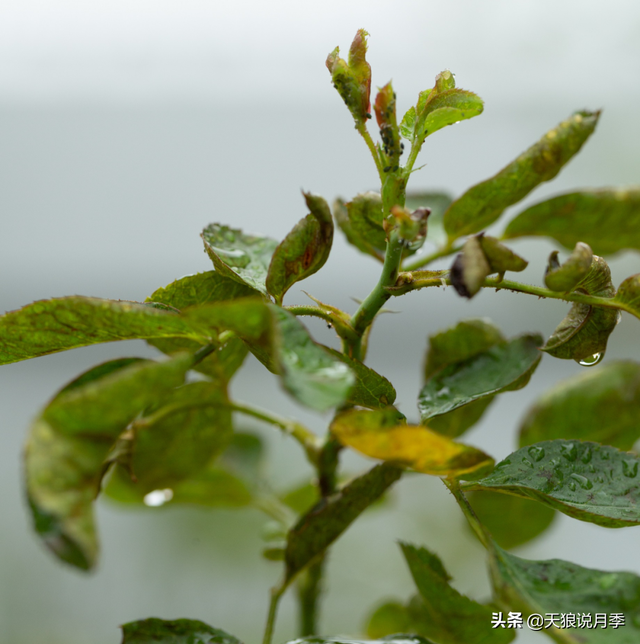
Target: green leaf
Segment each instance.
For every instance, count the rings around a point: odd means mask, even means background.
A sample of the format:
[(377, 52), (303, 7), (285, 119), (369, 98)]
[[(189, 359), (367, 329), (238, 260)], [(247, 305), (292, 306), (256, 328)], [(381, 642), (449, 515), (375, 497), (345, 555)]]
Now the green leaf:
[(216, 270), (222, 275), (235, 280), (242, 284), (253, 288), (265, 294), (267, 293), (265, 282), (273, 253), (278, 245), (277, 241), (270, 238), (246, 234), (239, 229), (235, 229), (225, 225), (214, 223), (207, 226), (201, 234), (206, 251), (213, 263)]
[(452, 88), (445, 91), (437, 92), (433, 90), (423, 110), (417, 112), (414, 131), (416, 139), (421, 140), (442, 128), (476, 116), (482, 113), (484, 106), (482, 99), (472, 92), (456, 88)]
[(334, 202), (333, 210), (334, 218), (350, 243), (361, 251), (383, 262), (386, 245), (386, 234), (383, 229), (382, 224), (383, 217), (382, 200), (380, 194), (375, 192), (368, 192), (358, 195), (351, 201), (346, 203), (341, 200)]
[(155, 308), (150, 305), (77, 296), (38, 301), (0, 317), (0, 365), (45, 355), (56, 352), (100, 343), (120, 340), (177, 337), (206, 342), (206, 333), (198, 327), (189, 323), (177, 313)]
[[(541, 349), (555, 357), (563, 359), (573, 359), (579, 362), (586, 361), (588, 365), (597, 363), (604, 354), (609, 336), (617, 324), (619, 314), (618, 310), (575, 302), (567, 315), (561, 322)], [(598, 256), (593, 256), (590, 270), (577, 286), (581, 292), (600, 297), (613, 298), (615, 289), (612, 283), (610, 269), (604, 260)]]
[(589, 190), (565, 194), (543, 201), (528, 208), (514, 218), (507, 227), (504, 234), (505, 239), (526, 236), (542, 236), (551, 237), (566, 247), (571, 249), (578, 239), (590, 245), (594, 252), (600, 255), (616, 253), (625, 249), (640, 249), (640, 188), (635, 187), (628, 189), (611, 189)]
[(416, 115), (416, 109), (413, 105), (404, 115), (399, 126), (399, 130), (401, 135), (407, 140), (412, 141), (414, 137), (415, 133)]
[(101, 365), (101, 376), (97, 378), (90, 372), (83, 376), (84, 382), (79, 385), (77, 380), (58, 394), (43, 411), (32, 427), (25, 454), (27, 492), (37, 531), (46, 544), (60, 559), (82, 569), (91, 569), (95, 563), (98, 548), (91, 505), (98, 493), (103, 470), (103, 463), (116, 439), (143, 409), (159, 401), (182, 382), (192, 360), (191, 356), (181, 355), (162, 363), (144, 362), (124, 365), (110, 372)]
[(242, 644), (238, 639), (219, 629), (213, 628), (198, 620), (182, 619), (168, 621), (155, 618), (148, 619), (132, 622), (122, 625), (123, 637), (121, 644)]
[(320, 637), (314, 636), (297, 639), (286, 644), (380, 644), (434, 644), (434, 643), (418, 635), (412, 634), (395, 634), (388, 637), (374, 640), (358, 640), (350, 638), (346, 638), (341, 636), (331, 637)]
[(504, 548), (511, 549), (528, 542), (541, 534), (549, 528), (556, 514), (553, 509), (529, 499), (505, 494), (484, 491), (469, 493), (468, 497), (469, 501), (480, 521), (488, 530), (499, 545)]
[(304, 193), (305, 200), (311, 213), (299, 222), (278, 246), (273, 253), (266, 278), (266, 287), (268, 291), (275, 299), (277, 303), (281, 303), (284, 295), (293, 284), (306, 278), (318, 271), (325, 263), (329, 256), (333, 239), (333, 223), (329, 207), (321, 197), (308, 193)]
[[(549, 618), (544, 618), (545, 632), (556, 641), (568, 644), (636, 644), (640, 638), (640, 576), (626, 572), (611, 572), (585, 568), (576, 564), (558, 559), (538, 561), (522, 559), (508, 553), (494, 545), (491, 551), (491, 575), (495, 593), (506, 609), (523, 612), (525, 617), (533, 613), (544, 616), (553, 615), (556, 626), (562, 626), (561, 615), (575, 619), (576, 627), (559, 629), (552, 626)], [(609, 620), (612, 614), (623, 614), (624, 626), (614, 627)], [(596, 615), (604, 615), (608, 623), (607, 628), (595, 625)], [(591, 625), (584, 625), (584, 616), (591, 619)]]
[(472, 447), (453, 441), (422, 426), (414, 426), (402, 423), (396, 410), (392, 408), (379, 411), (364, 411), (354, 410), (341, 413), (334, 420), (331, 426), (331, 431), (340, 442), (368, 456), (410, 467), (419, 472), (439, 476), (461, 476), (484, 471), (493, 466), (493, 460), (483, 452)]
[(420, 548), (401, 542), (400, 545), (414, 580), (424, 602), (421, 611), (419, 632), (443, 644), (474, 644), (507, 643), (514, 639), (515, 635), (514, 631), (493, 629), (491, 625), (492, 610), (462, 595), (449, 585), (450, 578), (439, 558), (425, 548)]
[(336, 359), (346, 364), (356, 377), (355, 383), (349, 394), (346, 402), (349, 404), (374, 409), (386, 407), (393, 404), (396, 398), (396, 392), (392, 384), (383, 376), (368, 367), (361, 362), (327, 347), (322, 347)]
[(620, 305), (626, 311), (640, 318), (640, 274), (636, 274), (631, 276), (623, 281), (619, 287), (613, 302)]
[(401, 477), (403, 470), (386, 463), (377, 466), (352, 481), (341, 489), (335, 495), (323, 500), (311, 509), (288, 533), (285, 555), (286, 569), (286, 582), (290, 582), (312, 559), (321, 553), (342, 534), (355, 519)]
[[(451, 364), (463, 362), (489, 349), (505, 339), (500, 330), (488, 320), (478, 319), (460, 321), (455, 327), (430, 336), (424, 371), (425, 382), (429, 380), (434, 374)], [(493, 400), (495, 396), (487, 396), (449, 412), (429, 419), (429, 428), (437, 432), (453, 438), (460, 436), (468, 429), (477, 423)]]
[(548, 264), (544, 278), (546, 287), (557, 292), (566, 292), (574, 290), (588, 274), (591, 268), (593, 261), (593, 254), (591, 249), (588, 245), (581, 242), (577, 242), (576, 246), (568, 259), (561, 266), (558, 260), (558, 252), (554, 251), (550, 254)]
[(443, 217), (444, 213), (452, 202), (452, 198), (449, 194), (441, 192), (419, 192), (413, 193), (409, 192), (406, 196), (405, 206), (411, 210), (427, 207), (432, 211), (428, 218), (427, 237), (427, 241), (431, 242), (437, 247), (444, 246), (447, 241), (447, 236), (444, 230)]
[[(259, 295), (256, 290), (214, 271), (187, 276), (175, 281), (167, 286), (156, 290), (147, 300), (164, 304), (180, 310), (213, 302), (218, 302)], [(232, 338), (217, 350), (197, 365), (195, 369), (209, 376), (219, 383), (227, 383), (242, 364), (248, 352), (246, 345), (239, 338)], [(181, 351), (187, 350), (193, 353), (204, 343), (180, 338), (172, 338), (147, 341), (152, 345), (168, 355)]]
[(544, 394), (528, 411), (520, 427), (519, 440), (520, 447), (552, 439), (570, 439), (589, 440), (626, 450), (630, 450), (640, 436), (638, 420), (640, 416), (640, 364), (630, 361), (613, 361), (596, 369), (565, 380)]
[(470, 484), (467, 489), (478, 490), (492, 490), (534, 499), (577, 519), (608, 527), (622, 527), (640, 524), (640, 480), (637, 476), (640, 462), (639, 456), (592, 442), (553, 440), (538, 443), (518, 450), (497, 465), (491, 474)]
[(319, 411), (324, 411), (341, 404), (347, 400), (356, 380), (352, 371), (345, 363), (314, 342), (306, 329), (294, 315), (281, 308), (273, 306), (271, 310), (276, 321), (274, 336), (274, 346), (282, 382), (285, 389), (303, 404)]
[(491, 178), (473, 186), (452, 204), (444, 215), (445, 227), (451, 241), (461, 236), (479, 232), (497, 220), (506, 208), (520, 201), (536, 187), (546, 181), (553, 179), (564, 165), (577, 153), (594, 130), (600, 113), (583, 111), (575, 114), (545, 135), (535, 144)]
[(499, 342), (468, 359), (445, 366), (429, 378), (419, 394), (418, 406), (423, 424), (431, 418), (449, 412), (474, 401), (506, 391), (523, 387), (541, 359), (541, 354), (538, 348), (542, 341), (538, 334), (527, 334), (508, 341)]
[(391, 601), (381, 605), (372, 613), (367, 622), (366, 633), (368, 637), (375, 639), (396, 633), (415, 632), (407, 609), (402, 603)]

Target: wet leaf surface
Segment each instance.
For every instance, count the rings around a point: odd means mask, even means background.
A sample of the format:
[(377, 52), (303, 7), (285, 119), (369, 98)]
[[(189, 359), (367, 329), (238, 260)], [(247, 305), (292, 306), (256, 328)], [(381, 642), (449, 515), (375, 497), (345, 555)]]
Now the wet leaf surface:
[[(565, 164), (576, 154), (594, 130), (600, 113), (583, 111), (576, 113), (543, 136), (540, 140), (492, 177), (472, 187), (451, 204), (444, 216), (445, 227), (451, 241), (465, 235), (480, 232), (497, 220), (508, 207), (520, 201), (537, 186), (554, 178)], [(570, 244), (576, 243), (574, 234)]]
[(419, 396), (418, 404), (423, 424), (432, 417), (444, 414), (474, 401), (525, 385), (530, 375), (535, 369), (541, 358), (539, 347), (542, 343), (542, 338), (534, 333), (494, 344), (488, 349), (466, 360), (447, 365), (428, 379)]
[(554, 440), (540, 442), (518, 450), (497, 465), (491, 474), (470, 484), (466, 489), (475, 490), (491, 490), (533, 499), (577, 519), (612, 528), (640, 525), (640, 479), (638, 475), (640, 460), (637, 455), (594, 443), (574, 440)]
[(640, 189), (610, 189), (588, 190), (561, 195), (534, 205), (528, 208), (514, 218), (507, 227), (504, 234), (505, 239), (526, 236), (542, 236), (551, 237), (568, 248), (572, 248), (577, 239), (589, 244), (595, 253), (602, 255), (615, 253), (625, 249), (640, 249)]
[(123, 637), (121, 644), (242, 644), (238, 639), (219, 629), (213, 628), (198, 620), (182, 619), (169, 621), (156, 618), (149, 618), (122, 625)]
[(589, 440), (627, 450), (631, 449), (640, 436), (640, 364), (630, 361), (614, 361), (561, 382), (538, 399), (528, 411), (520, 427), (519, 440), (520, 447), (552, 439), (570, 439)]
[(278, 244), (276, 240), (270, 238), (243, 233), (240, 229), (235, 229), (225, 225), (214, 223), (207, 226), (201, 234), (206, 251), (213, 263), (216, 270), (222, 275), (235, 280), (242, 284), (253, 288), (265, 294), (267, 293), (265, 283), (271, 258)]
[[(522, 559), (508, 553), (494, 545), (490, 552), (491, 560), (490, 567), (494, 591), (499, 601), (506, 609), (522, 612), (525, 617), (533, 613), (544, 616), (553, 614), (556, 626), (561, 626), (561, 615), (571, 615), (581, 621), (579, 627), (559, 629), (551, 627), (551, 620), (543, 619), (545, 628), (543, 632), (557, 641), (567, 644), (636, 644), (640, 639), (640, 576), (627, 572), (609, 572), (586, 568), (573, 563), (557, 559), (538, 561)], [(613, 628), (610, 619), (611, 614), (623, 615), (624, 625)], [(607, 629), (595, 624), (596, 615), (606, 615)], [(585, 617), (591, 621), (586, 626), (582, 621)]]

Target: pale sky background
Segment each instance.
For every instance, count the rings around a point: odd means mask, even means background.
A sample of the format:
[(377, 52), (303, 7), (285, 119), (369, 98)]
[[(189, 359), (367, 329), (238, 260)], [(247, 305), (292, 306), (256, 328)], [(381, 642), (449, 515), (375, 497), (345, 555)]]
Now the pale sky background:
[[(401, 109), (407, 109), (443, 68), (454, 71), (459, 86), (477, 92), (486, 102), (484, 115), (437, 133), (422, 152), (423, 170), (413, 177), (413, 189), (445, 189), (455, 195), (495, 172), (576, 109), (604, 109), (596, 134), (553, 183), (539, 187), (526, 203), (574, 188), (640, 183), (640, 2), (634, 1), (514, 0), (268, 2), (131, 1), (41, 2), (0, 0), (0, 311), (13, 309), (37, 299), (72, 294), (139, 300), (184, 274), (211, 269), (197, 235), (213, 220), (280, 238), (305, 214), (300, 189), (311, 190), (331, 199), (375, 188), (374, 167), (331, 83), (323, 60), (337, 44), (345, 56), (356, 29), (368, 29), (374, 86), (393, 80)], [(30, 420), (58, 387), (97, 362), (123, 355), (155, 356), (141, 341), (88, 348), (0, 368), (0, 517), (0, 638), (11, 644), (118, 644), (118, 623), (149, 616), (199, 618), (234, 634), (250, 644), (260, 638), (269, 587), (278, 579), (279, 567), (259, 559), (261, 515), (171, 508), (135, 513), (100, 503), (98, 516), (103, 552), (98, 572), (84, 576), (57, 563), (35, 539), (22, 497), (21, 454)], [(461, 590), (482, 599), (488, 590), (481, 550), (463, 530), (461, 515), (438, 480), (415, 477), (401, 483), (394, 508), (362, 518), (331, 555), (324, 631), (358, 635), (365, 615), (376, 602), (389, 597), (406, 599), (414, 589), (394, 540), (403, 539), (427, 546), (440, 554)], [(400, 408), (413, 419), (426, 336), (467, 317), (490, 316), (509, 336), (528, 331), (552, 332), (568, 306), (516, 295), (483, 293), (468, 303), (451, 291), (432, 293), (415, 293), (390, 304), (403, 314), (382, 316), (373, 330), (370, 363), (395, 383)], [(563, 558), (594, 568), (640, 570), (637, 557), (639, 528), (612, 531), (560, 517), (548, 535), (516, 551), (532, 559)], [(513, 449), (520, 419), (534, 398), (559, 380), (582, 372), (576, 364), (545, 357), (527, 389), (502, 396), (467, 440), (502, 459)], [(350, 312), (378, 278), (376, 263), (348, 248), (338, 232), (326, 269), (291, 291), (287, 303), (306, 301), (300, 289)], [(275, 380), (251, 361), (233, 383), (233, 395), (286, 415), (298, 415), (319, 433), (328, 419), (306, 412), (282, 394)], [(307, 474), (296, 448), (277, 436), (269, 443), (270, 475), (280, 490)], [(607, 358), (639, 357), (638, 320), (625, 316), (610, 341)], [(522, 280), (538, 284), (551, 243), (518, 240), (512, 247), (532, 262)], [(640, 270), (637, 253), (625, 253), (611, 263), (615, 283)], [(292, 602), (284, 601), (276, 643), (294, 636)], [(332, 334), (320, 325), (309, 326), (320, 341), (336, 345)], [(544, 637), (524, 632), (518, 642), (542, 642)], [(363, 461), (349, 459), (351, 471), (364, 468)]]

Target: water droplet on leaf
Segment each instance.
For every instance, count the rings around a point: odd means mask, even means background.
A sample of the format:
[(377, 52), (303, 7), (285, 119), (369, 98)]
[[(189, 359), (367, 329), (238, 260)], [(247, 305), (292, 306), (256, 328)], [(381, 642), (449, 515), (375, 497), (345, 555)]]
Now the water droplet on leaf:
[(624, 460), (622, 463), (623, 474), (627, 477), (632, 478), (636, 478), (638, 471), (638, 461), (632, 460)]
[(600, 363), (604, 357), (604, 350), (603, 352), (599, 352), (592, 354), (594, 355), (589, 356), (577, 361), (581, 366), (587, 367), (594, 366)]
[(532, 468), (534, 467), (532, 463), (526, 458), (522, 458), (522, 463), (526, 466), (530, 468)]
[(574, 462), (577, 458), (577, 449), (575, 443), (569, 443), (561, 446), (561, 451), (562, 455), (567, 461)]
[(528, 453), (535, 462), (538, 462), (544, 458), (545, 452), (544, 448), (537, 446), (532, 446), (528, 449)]
[(576, 487), (576, 483), (574, 481), (570, 481), (568, 485), (571, 491), (575, 491), (577, 486)]
[(145, 495), (143, 499), (144, 504), (150, 507), (158, 507), (163, 505), (169, 501), (173, 498), (173, 491), (170, 489), (165, 489), (161, 490), (155, 490)]
[(592, 489), (593, 485), (591, 481), (585, 477), (575, 473), (570, 474), (570, 478), (577, 482), (581, 488), (587, 490)]
[(214, 247), (214, 250), (219, 257), (228, 265), (232, 267), (243, 268), (247, 266), (251, 261), (249, 255), (242, 250), (238, 249), (226, 249)]

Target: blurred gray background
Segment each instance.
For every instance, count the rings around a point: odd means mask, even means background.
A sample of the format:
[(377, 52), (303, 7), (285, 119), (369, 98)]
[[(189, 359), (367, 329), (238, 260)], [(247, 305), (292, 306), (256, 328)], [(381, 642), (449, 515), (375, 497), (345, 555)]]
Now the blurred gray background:
[[(638, 184), (640, 177), (640, 5), (637, 1), (501, 0), (432, 2), (424, 0), (295, 2), (291, 1), (97, 0), (93, 2), (2, 0), (0, 8), (0, 310), (11, 310), (38, 299), (73, 294), (135, 300), (186, 274), (212, 269), (197, 236), (204, 225), (214, 220), (281, 238), (305, 212), (300, 189), (349, 198), (377, 185), (373, 164), (331, 82), (323, 60), (338, 43), (345, 55), (357, 27), (368, 29), (374, 86), (393, 80), (402, 113), (445, 67), (455, 72), (458, 86), (480, 93), (487, 104), (483, 116), (442, 131), (427, 141), (413, 189), (445, 189), (454, 195), (492, 174), (576, 109), (605, 109), (594, 137), (555, 181), (536, 190), (527, 203), (569, 188)], [(268, 588), (279, 579), (279, 566), (260, 559), (262, 517), (256, 512), (208, 511), (171, 507), (132, 512), (105, 502), (97, 504), (103, 556), (97, 573), (84, 576), (54, 561), (33, 536), (21, 485), (21, 452), (31, 418), (59, 386), (96, 362), (123, 355), (156, 355), (140, 341), (87, 348), (1, 368), (0, 383), (0, 640), (9, 644), (117, 644), (119, 623), (149, 616), (199, 618), (251, 642), (259, 641), (266, 612)], [(399, 538), (428, 546), (442, 557), (460, 590), (482, 599), (489, 593), (481, 549), (465, 530), (458, 509), (437, 479), (410, 477), (398, 485), (391, 510), (364, 515), (331, 553), (322, 631), (358, 635), (373, 604), (387, 598), (407, 598), (414, 590), (396, 543)], [(465, 317), (489, 316), (510, 335), (526, 331), (551, 332), (568, 306), (511, 293), (482, 293), (471, 302), (460, 300), (451, 288), (409, 294), (389, 305), (401, 314), (381, 316), (372, 333), (369, 364), (387, 375), (397, 387), (400, 408), (413, 419), (426, 336)], [(546, 536), (517, 551), (528, 558), (564, 558), (594, 568), (640, 570), (638, 528), (612, 531), (560, 517)], [(527, 389), (502, 396), (467, 440), (501, 458), (513, 450), (518, 423), (534, 397), (583, 368), (546, 356)], [(377, 279), (378, 264), (348, 247), (338, 232), (332, 256), (324, 270), (290, 292), (287, 304), (306, 301), (299, 288), (351, 312)], [(283, 395), (272, 377), (251, 360), (233, 382), (233, 395), (288, 415), (298, 415), (320, 433), (329, 418), (310, 414)], [(293, 485), (308, 473), (296, 446), (269, 429), (248, 423), (269, 440), (270, 476), (277, 490)], [(640, 358), (639, 321), (624, 315), (606, 356)], [(522, 280), (539, 283), (550, 243), (520, 240), (512, 246), (532, 262)], [(294, 605), (288, 596), (282, 605), (275, 641), (294, 636)], [(611, 262), (615, 283), (640, 270), (637, 255), (628, 253)], [(336, 345), (330, 330), (310, 322), (318, 340)], [(353, 473), (369, 465), (353, 455), (346, 462)], [(520, 642), (540, 642), (544, 636), (523, 632)]]

